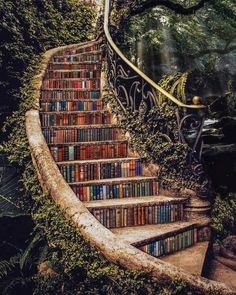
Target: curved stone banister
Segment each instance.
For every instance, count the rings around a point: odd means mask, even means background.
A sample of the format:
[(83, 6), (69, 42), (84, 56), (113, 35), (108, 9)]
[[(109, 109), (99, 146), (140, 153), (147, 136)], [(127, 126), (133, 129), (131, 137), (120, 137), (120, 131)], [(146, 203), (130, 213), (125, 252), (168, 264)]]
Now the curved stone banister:
[(208, 280), (198, 276), (187, 274), (181, 269), (166, 263), (139, 250), (123, 240), (121, 240), (109, 230), (102, 225), (97, 220), (88, 210), (80, 200), (76, 196), (61, 174), (51, 155), (42, 132), (39, 113), (39, 108), (40, 90), (47, 65), (52, 56), (62, 50), (71, 48), (77, 45), (72, 45), (49, 50), (44, 54), (39, 75), (35, 76), (32, 82), (34, 89), (34, 93), (32, 98), (35, 102), (36, 108), (27, 112), (26, 117), (26, 130), (33, 162), (38, 175), (39, 180), (43, 189), (49, 194), (54, 201), (60, 208), (65, 215), (67, 219), (71, 221), (87, 241), (93, 245), (110, 261), (129, 269), (140, 271), (144, 271), (150, 274), (154, 280), (170, 282), (175, 277), (181, 278), (195, 290), (201, 294), (205, 294), (213, 290), (221, 292), (220, 294), (234, 294), (223, 284)]
[[(110, 0), (105, 0), (105, 5), (104, 26), (104, 30), (106, 38), (108, 42), (108, 43), (112, 49), (127, 66), (131, 69), (148, 84), (154, 89), (158, 92), (162, 93), (165, 97), (179, 107), (190, 109), (203, 109), (206, 107), (203, 105), (189, 105), (185, 104), (176, 98), (161, 87), (158, 85), (140, 70), (126, 58), (113, 41), (109, 31), (109, 24), (110, 4)], [(155, 104), (158, 104), (157, 100)]]

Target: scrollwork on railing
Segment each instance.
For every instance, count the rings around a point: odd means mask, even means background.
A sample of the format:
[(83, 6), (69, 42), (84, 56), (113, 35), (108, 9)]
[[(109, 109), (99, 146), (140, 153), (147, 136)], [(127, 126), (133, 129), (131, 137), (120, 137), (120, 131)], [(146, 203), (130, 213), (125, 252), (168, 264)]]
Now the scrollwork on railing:
[(149, 84), (139, 75), (123, 61), (120, 57), (112, 48), (108, 42), (107, 47), (107, 75), (108, 81), (113, 90), (116, 97), (119, 101), (124, 109), (128, 109), (132, 111), (137, 110), (141, 107), (145, 107), (147, 109), (151, 109), (156, 103), (156, 98), (155, 89)]

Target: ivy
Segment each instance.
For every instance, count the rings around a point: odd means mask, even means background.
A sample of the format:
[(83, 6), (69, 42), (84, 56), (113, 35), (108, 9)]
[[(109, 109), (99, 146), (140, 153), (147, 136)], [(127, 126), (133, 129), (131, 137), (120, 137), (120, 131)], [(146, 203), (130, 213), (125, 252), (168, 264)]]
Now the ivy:
[(178, 140), (178, 127), (176, 117), (176, 108), (164, 102), (162, 105), (153, 107), (150, 112), (145, 115), (140, 114), (138, 111), (128, 111), (124, 113), (112, 92), (108, 88), (108, 93), (105, 97), (105, 101), (109, 104), (113, 112), (118, 119), (118, 125), (130, 134), (130, 147), (138, 152), (139, 154), (145, 161), (154, 163), (159, 166), (158, 176), (162, 183), (162, 186), (170, 189), (179, 191), (182, 188), (188, 188), (200, 192), (204, 181), (204, 177), (197, 175), (193, 170), (189, 163), (189, 159), (191, 155), (191, 150), (187, 144), (180, 143)]

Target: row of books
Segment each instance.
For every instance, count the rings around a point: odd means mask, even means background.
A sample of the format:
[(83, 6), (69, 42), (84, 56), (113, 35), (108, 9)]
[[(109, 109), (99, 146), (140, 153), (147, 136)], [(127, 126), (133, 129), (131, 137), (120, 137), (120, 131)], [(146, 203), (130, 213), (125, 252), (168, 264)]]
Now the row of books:
[(46, 112), (50, 112), (59, 111), (57, 112), (64, 111), (93, 111), (102, 110), (103, 108), (103, 103), (100, 101), (56, 101), (52, 102), (41, 102), (41, 107), (42, 111)]
[(123, 157), (127, 157), (128, 149), (127, 143), (126, 142), (122, 143), (101, 143), (103, 144), (98, 143), (95, 145), (84, 145), (86, 144), (78, 145), (52, 146), (49, 147), (52, 156), (53, 156), (54, 160), (59, 162), (64, 161), (82, 160), (101, 159), (114, 158)]
[(48, 89), (54, 89), (52, 88), (59, 89), (82, 89), (99, 89), (100, 85), (100, 79), (94, 79), (90, 80), (44, 80), (42, 84), (42, 87)]
[(158, 194), (158, 182), (155, 180), (139, 180), (138, 182), (134, 181), (125, 183), (125, 182), (113, 184), (115, 183), (109, 183), (89, 185), (85, 184), (74, 184), (70, 186), (80, 200), (83, 201), (103, 200), (110, 199), (119, 199), (133, 197), (142, 197), (156, 195)]
[(61, 173), (67, 182), (71, 183), (83, 181), (88, 181), (98, 179), (106, 179), (124, 177), (133, 177), (142, 175), (142, 166), (140, 160), (133, 160), (131, 161), (124, 161), (96, 163), (91, 163), (81, 164), (77, 163), (73, 164), (60, 164), (59, 167)]
[(100, 97), (100, 91), (88, 90), (84, 91), (72, 90), (42, 90), (41, 93), (41, 101), (43, 100), (45, 101), (54, 100), (58, 101), (63, 100), (77, 100), (82, 99), (80, 100), (95, 99), (99, 99)]
[(89, 210), (101, 224), (108, 228), (115, 228), (120, 227), (135, 226), (149, 224), (160, 224), (179, 221), (183, 221), (183, 204), (172, 204), (168, 203), (166, 204), (146, 206), (131, 207), (123, 208), (116, 208), (94, 209)]
[(170, 237), (156, 241), (153, 242), (143, 246), (139, 247), (139, 249), (153, 256), (158, 257), (167, 255), (186, 248), (191, 246), (197, 243), (198, 238), (197, 237), (197, 228), (193, 227), (189, 229), (180, 233), (178, 233)]
[(53, 62), (89, 62), (101, 61), (101, 54), (96, 53), (94, 54), (87, 54), (72, 56), (57, 56), (53, 57)]
[(48, 126), (69, 126), (80, 125), (107, 124), (111, 124), (111, 114), (108, 112), (98, 112), (76, 113), (62, 113), (58, 112), (60, 113), (46, 114), (44, 113), (40, 115), (41, 119), (41, 123), (43, 127)]
[(99, 79), (101, 76), (101, 71), (99, 70), (95, 71), (48, 71), (45, 77), (47, 79), (71, 79), (75, 78), (88, 79)]
[(97, 51), (100, 50), (100, 45), (99, 43), (95, 43), (95, 44), (88, 46), (77, 48), (68, 49), (61, 51), (56, 54), (60, 55), (70, 55), (84, 53), (93, 51)]
[(43, 133), (48, 144), (56, 143), (63, 143), (82, 142), (99, 141), (114, 140), (118, 139), (118, 128), (112, 127), (107, 127), (103, 128), (92, 128), (80, 129), (76, 128), (70, 129), (57, 129), (51, 128), (43, 129)]
[(50, 62), (48, 65), (47, 71), (48, 70), (84, 70), (89, 71), (100, 70), (101, 72), (102, 65), (101, 67), (101, 63), (84, 63), (76, 64), (71, 63), (65, 64), (59, 64)]

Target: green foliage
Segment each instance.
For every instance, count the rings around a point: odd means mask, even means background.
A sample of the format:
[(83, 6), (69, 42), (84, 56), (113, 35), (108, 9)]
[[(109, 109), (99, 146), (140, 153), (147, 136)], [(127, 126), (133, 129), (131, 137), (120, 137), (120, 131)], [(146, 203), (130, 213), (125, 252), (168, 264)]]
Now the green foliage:
[(231, 235), (235, 235), (236, 233), (236, 194), (230, 193), (230, 194), (224, 197), (218, 195), (216, 198), (213, 208), (212, 213), (211, 227), (213, 231), (214, 235), (216, 239), (222, 240), (228, 236)]
[[(185, 91), (188, 75), (188, 73), (176, 73), (176, 74), (165, 76), (159, 81), (159, 86), (163, 88), (165, 90), (184, 103), (187, 103), (186, 99), (186, 95)], [(157, 95), (159, 103), (162, 104), (166, 97), (161, 93), (159, 91)]]
[[(193, 80), (188, 86), (189, 95), (203, 95), (203, 89), (207, 95), (217, 94), (226, 91), (225, 86), (226, 82), (231, 78), (235, 79), (236, 75), (234, 63), (236, 52), (235, 21), (236, 17), (235, 4), (235, 0), (213, 0), (207, 2), (204, 7), (189, 15), (185, 15), (179, 14), (157, 3), (156, 7), (147, 10), (143, 13), (129, 18), (123, 16), (121, 25), (122, 30), (118, 29), (116, 34), (120, 35), (120, 45), (129, 58), (134, 62), (150, 77), (157, 82), (161, 79), (163, 75), (171, 75), (177, 72), (189, 72)], [(200, 1), (175, 1), (187, 7), (195, 4)], [(139, 1), (128, 1), (133, 5), (139, 3)]]
[(35, 1), (37, 0), (21, 0), (17, 1), (7, 0), (0, 0), (0, 13), (1, 17), (0, 30), (1, 41), (0, 50), (0, 70), (1, 74), (0, 91), (1, 103), (7, 105), (10, 110), (15, 109), (24, 94), (18, 91), (23, 84), (29, 83), (29, 65), (33, 66), (35, 63), (35, 56), (47, 49), (65, 44), (79, 43), (90, 38), (93, 31), (93, 23), (95, 19), (95, 13), (94, 9), (83, 1), (67, 0), (69, 1), (61, 0), (57, 1), (45, 0)]
[(159, 167), (159, 177), (162, 183), (163, 187), (170, 188), (177, 191), (183, 188), (188, 188), (196, 191), (201, 189), (203, 178), (194, 173), (189, 163), (189, 158), (191, 154), (191, 151), (187, 144), (179, 143), (178, 138), (179, 135), (176, 117), (176, 108), (165, 102), (159, 106), (153, 107), (149, 113), (144, 116), (140, 115), (138, 111), (132, 112), (126, 112), (125, 115), (113, 95), (109, 94), (104, 98), (113, 110), (111, 111), (117, 115), (119, 125), (123, 130), (128, 131), (131, 137), (131, 147), (138, 152), (140, 156), (150, 162), (156, 163)]

